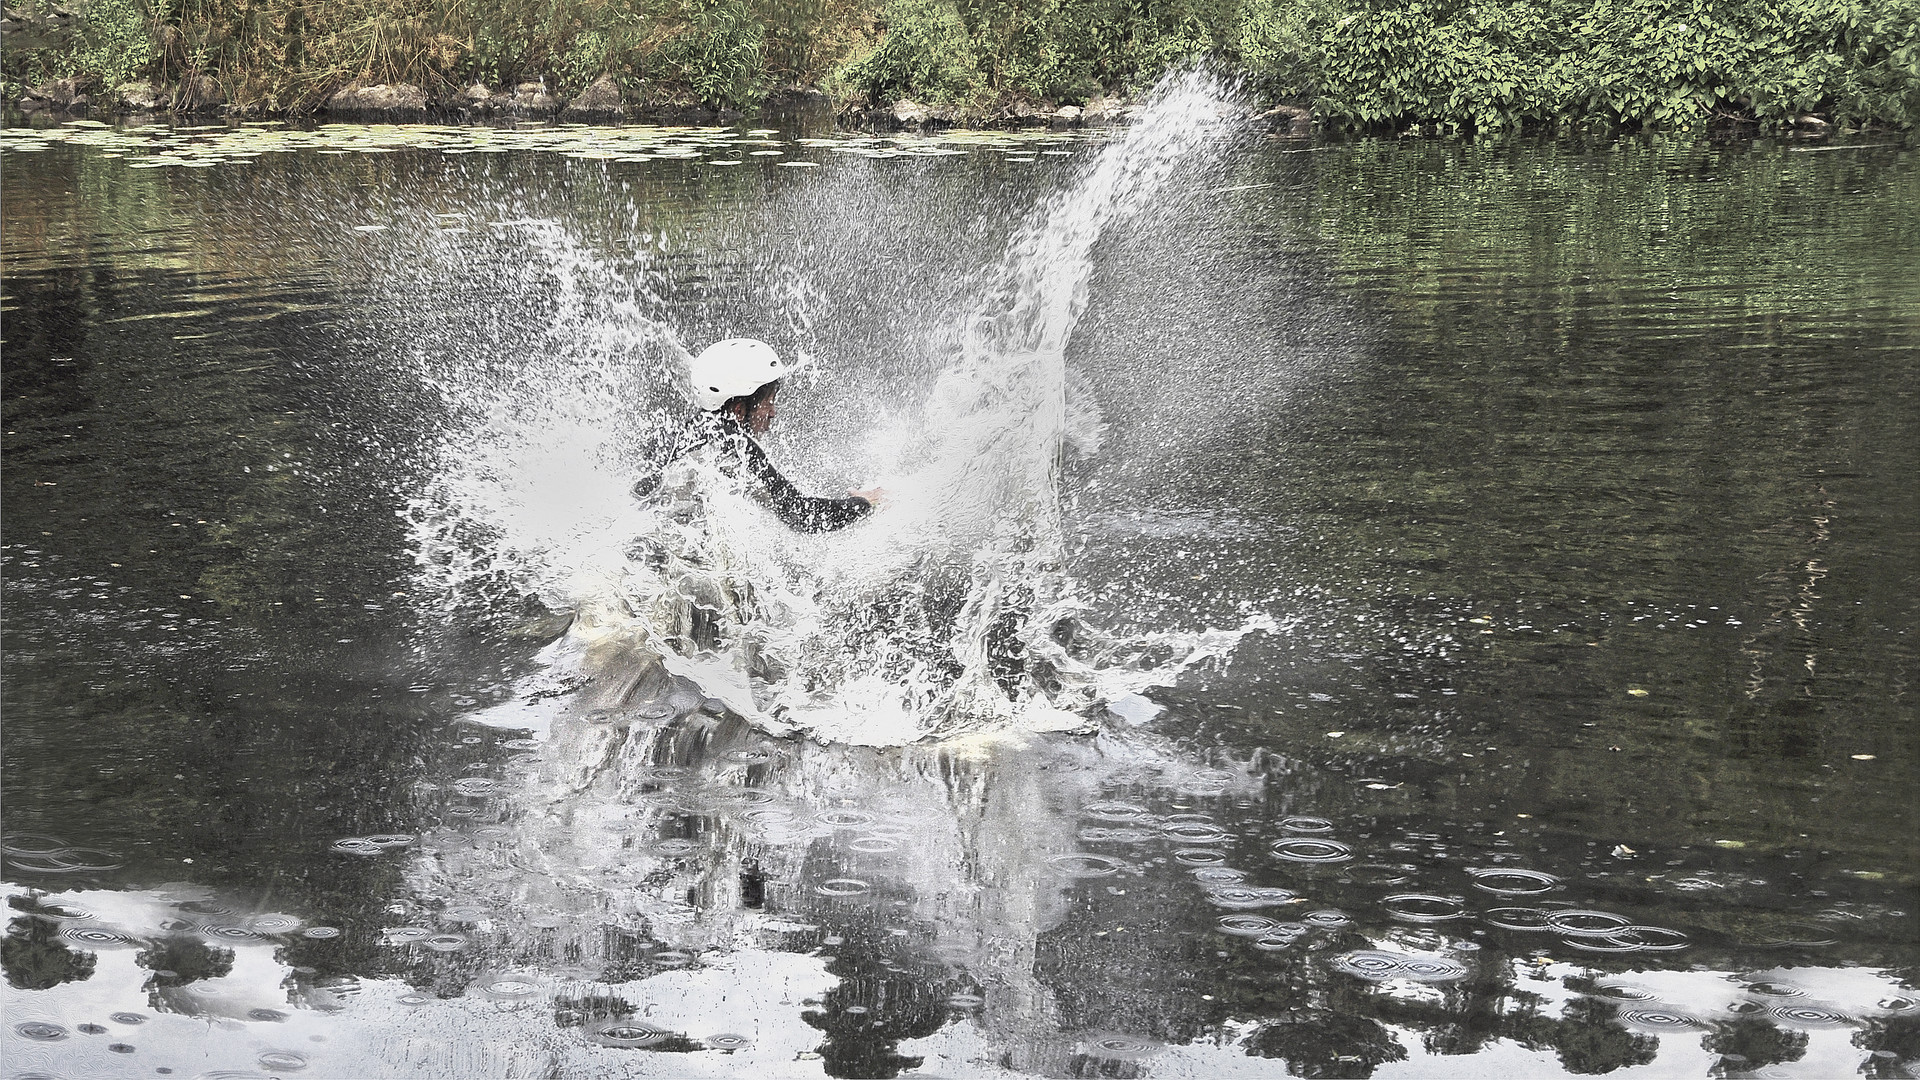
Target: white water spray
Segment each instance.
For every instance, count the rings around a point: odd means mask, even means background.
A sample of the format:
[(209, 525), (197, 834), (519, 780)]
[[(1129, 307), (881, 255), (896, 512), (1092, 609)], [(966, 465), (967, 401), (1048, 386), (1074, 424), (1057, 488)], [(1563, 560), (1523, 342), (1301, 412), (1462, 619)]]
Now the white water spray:
[[(562, 282), (548, 351), (507, 374), (431, 368), (423, 373), (445, 396), (456, 421), (442, 440), (435, 480), (408, 507), (424, 584), (443, 597), (478, 593), (497, 602), (528, 594), (576, 619), (548, 658), (592, 675), (612, 662), (630, 672), (634, 655), (651, 656), (772, 730), (806, 729), (821, 739), (888, 745), (1000, 724), (1047, 730), (1081, 727), (1097, 703), (1171, 681), (1194, 664), (1224, 656), (1261, 618), (1235, 630), (1115, 640), (1080, 623), (1083, 603), (1068, 572), (1060, 477), (1063, 455), (1098, 448), (1099, 410), (1067, 366), (1066, 349), (1090, 296), (1096, 244), (1108, 228), (1169, 195), (1170, 182), (1224, 144), (1228, 93), (1205, 73), (1170, 76), (1132, 130), (1101, 150), (1076, 181), (1043, 202), (1013, 234), (1000, 262), (979, 272), (943, 338), (950, 353), (913, 428), (873, 432), (898, 464), (880, 479), (890, 499), (870, 520), (830, 536), (790, 535), (707, 461), (678, 462), (674, 490), (694, 497), (637, 504), (629, 494), (646, 436), (679, 423), (665, 407), (687, 351), (646, 289), (615, 276), (549, 227), (534, 227), (531, 254)], [(790, 326), (808, 326), (807, 287), (786, 273), (764, 298)]]

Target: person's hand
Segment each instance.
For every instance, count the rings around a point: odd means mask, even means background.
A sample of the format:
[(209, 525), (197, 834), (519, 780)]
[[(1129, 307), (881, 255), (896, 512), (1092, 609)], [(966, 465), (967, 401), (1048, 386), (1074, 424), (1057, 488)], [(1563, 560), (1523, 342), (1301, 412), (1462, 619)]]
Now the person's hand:
[(872, 507), (878, 508), (887, 496), (883, 488), (876, 486), (865, 490), (849, 489), (849, 495), (863, 499)]

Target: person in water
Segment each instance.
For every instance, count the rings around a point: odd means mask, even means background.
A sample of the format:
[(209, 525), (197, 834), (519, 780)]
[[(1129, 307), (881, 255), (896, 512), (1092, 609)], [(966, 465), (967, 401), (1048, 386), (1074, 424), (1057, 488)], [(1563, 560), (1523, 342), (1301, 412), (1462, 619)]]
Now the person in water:
[[(693, 358), (689, 372), (695, 403), (700, 411), (669, 449), (664, 459), (667, 464), (708, 445), (716, 448), (722, 461), (745, 470), (761, 499), (785, 525), (802, 532), (824, 532), (842, 529), (869, 514), (884, 495), (882, 489), (850, 490), (846, 497), (807, 497), (775, 468), (755, 436), (767, 433), (776, 414), (776, 397), (782, 379), (799, 368), (785, 364), (771, 346), (755, 339), (735, 338), (714, 343)], [(657, 474), (635, 484), (635, 495), (649, 496), (660, 484)]]

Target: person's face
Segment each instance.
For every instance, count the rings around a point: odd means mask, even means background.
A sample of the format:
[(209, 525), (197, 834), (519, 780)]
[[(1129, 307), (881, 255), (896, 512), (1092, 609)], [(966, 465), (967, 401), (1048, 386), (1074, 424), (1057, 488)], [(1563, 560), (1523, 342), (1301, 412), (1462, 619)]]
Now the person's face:
[(770, 393), (750, 410), (745, 418), (750, 431), (756, 434), (762, 434), (768, 431), (776, 414), (775, 401), (777, 390)]

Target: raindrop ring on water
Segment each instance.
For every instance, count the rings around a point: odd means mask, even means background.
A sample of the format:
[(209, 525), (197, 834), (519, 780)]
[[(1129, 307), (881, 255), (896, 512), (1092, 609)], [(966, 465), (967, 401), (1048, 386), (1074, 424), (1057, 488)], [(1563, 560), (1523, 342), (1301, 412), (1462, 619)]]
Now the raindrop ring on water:
[(1326, 819), (1308, 816), (1291, 816), (1281, 820), (1278, 824), (1284, 830), (1298, 833), (1317, 834), (1331, 832), (1334, 827), (1333, 823)]
[(1303, 921), (1313, 926), (1332, 928), (1344, 927), (1352, 925), (1354, 921), (1352, 917), (1346, 913), (1335, 909), (1322, 909), (1308, 912), (1301, 917)]
[(1536, 871), (1511, 868), (1485, 868), (1468, 870), (1474, 887), (1497, 895), (1516, 896), (1538, 895), (1551, 891), (1559, 885), (1559, 879), (1551, 875)]
[(1273, 887), (1253, 887), (1237, 885), (1224, 885), (1207, 888), (1206, 896), (1209, 902), (1218, 907), (1248, 909), (1285, 904), (1295, 899), (1296, 894), (1290, 890)]
[(1546, 909), (1530, 907), (1496, 907), (1486, 911), (1482, 917), (1488, 924), (1503, 929), (1526, 932), (1545, 931), (1552, 928), (1547, 923), (1549, 913)]
[(1222, 885), (1234, 885), (1243, 882), (1247, 876), (1244, 871), (1215, 865), (1195, 867), (1190, 873), (1196, 880), (1207, 886)]
[(98, 947), (109, 947), (133, 944), (133, 940), (130, 936), (100, 927), (84, 926), (69, 926), (63, 928), (60, 935), (63, 939), (87, 946)]
[(1081, 816), (1112, 823), (1130, 823), (1142, 821), (1151, 815), (1147, 807), (1120, 801), (1103, 801), (1087, 804), (1080, 809)]
[(1651, 989), (1630, 983), (1600, 983), (1595, 986), (1593, 992), (1594, 996), (1623, 1001), (1652, 1001), (1658, 996)]
[(1773, 1007), (1768, 1011), (1770, 1016), (1785, 1024), (1802, 1028), (1834, 1028), (1855, 1026), (1857, 1022), (1852, 1016), (1834, 1009), (1812, 1004), (1786, 1004)]
[(1210, 867), (1223, 865), (1227, 856), (1222, 852), (1215, 849), (1203, 848), (1182, 848), (1171, 853), (1176, 862), (1189, 867)]
[(1123, 861), (1112, 857), (1093, 853), (1069, 853), (1053, 856), (1047, 860), (1048, 865), (1058, 872), (1070, 877), (1101, 877), (1114, 875), (1129, 866)]
[(879, 836), (858, 837), (847, 844), (849, 849), (857, 852), (873, 854), (897, 851), (901, 846), (901, 842), (891, 837)]
[(1676, 930), (1653, 926), (1632, 925), (1608, 935), (1606, 940), (1629, 946), (1636, 951), (1653, 952), (1679, 951), (1692, 945), (1689, 936)]
[(307, 938), (320, 940), (336, 938), (340, 936), (341, 932), (338, 928), (329, 926), (314, 926), (302, 931), (302, 935)]
[(1573, 937), (1608, 937), (1632, 925), (1625, 917), (1607, 912), (1587, 910), (1562, 910), (1549, 913), (1545, 919), (1545, 927)]
[(124, 860), (119, 856), (104, 850), (75, 847), (60, 855), (49, 857), (61, 863), (70, 871), (108, 871), (118, 869), (124, 865)]
[(1620, 1020), (1628, 1027), (1657, 1032), (1662, 1031), (1694, 1029), (1706, 1026), (1700, 1020), (1686, 1013), (1660, 1008), (1632, 1008), (1622, 1010), (1619, 1014)]
[(847, 897), (863, 895), (871, 891), (871, 885), (864, 880), (851, 878), (833, 878), (824, 880), (815, 887), (816, 893), (826, 896), (839, 897)]
[(1302, 838), (1292, 838), (1274, 842), (1270, 849), (1274, 856), (1291, 861), (1314, 863), (1332, 863), (1346, 861), (1354, 857), (1351, 848), (1337, 841)]
[(819, 813), (815, 819), (821, 824), (834, 829), (852, 828), (869, 824), (874, 821), (874, 816), (864, 811), (849, 809), (831, 809)]
[(709, 1048), (720, 1050), (732, 1050), (741, 1049), (751, 1044), (751, 1040), (745, 1035), (730, 1033), (721, 1033), (708, 1036), (704, 1041)]
[(1193, 823), (1170, 823), (1162, 826), (1161, 832), (1167, 839), (1190, 844), (1206, 844), (1223, 842), (1232, 838), (1231, 834), (1211, 824)]
[(541, 992), (540, 984), (530, 977), (508, 974), (498, 974), (479, 977), (473, 985), (479, 994), (497, 1001), (525, 1001), (539, 996)]
[(1100, 1032), (1087, 1035), (1081, 1045), (1087, 1056), (1099, 1059), (1115, 1061), (1133, 1061), (1156, 1055), (1164, 1049), (1164, 1044), (1152, 1039), (1127, 1034)]
[(609, 1019), (594, 1022), (586, 1026), (584, 1033), (588, 1040), (602, 1046), (621, 1048), (643, 1048), (658, 1044), (672, 1038), (673, 1032), (638, 1021)]
[(1219, 932), (1235, 936), (1260, 937), (1274, 933), (1282, 924), (1277, 920), (1261, 915), (1239, 913), (1221, 916), (1216, 921), (1216, 928)]
[(38, 1042), (50, 1042), (65, 1039), (69, 1032), (61, 1025), (44, 1021), (27, 1021), (14, 1025), (13, 1031), (21, 1037)]
[(0, 855), (40, 858), (62, 854), (72, 850), (69, 844), (55, 837), (36, 834), (9, 834), (0, 838)]
[(1331, 966), (1338, 971), (1372, 981), (1384, 981), (1400, 975), (1405, 957), (1400, 954), (1377, 950), (1357, 950), (1335, 957), (1331, 962)]
[(1406, 893), (1386, 896), (1381, 903), (1392, 916), (1403, 921), (1420, 922), (1438, 922), (1454, 920), (1463, 917), (1465, 913), (1464, 905), (1458, 899), (1425, 894)]
[(1562, 943), (1572, 948), (1588, 952), (1608, 954), (1627, 954), (1641, 951), (1639, 947), (1629, 942), (1619, 940), (1610, 935), (1596, 936), (1585, 936), (1563, 935), (1561, 939)]
[(1433, 983), (1457, 981), (1467, 974), (1466, 966), (1452, 959), (1424, 957), (1407, 957), (1402, 962), (1399, 976), (1421, 982)]

